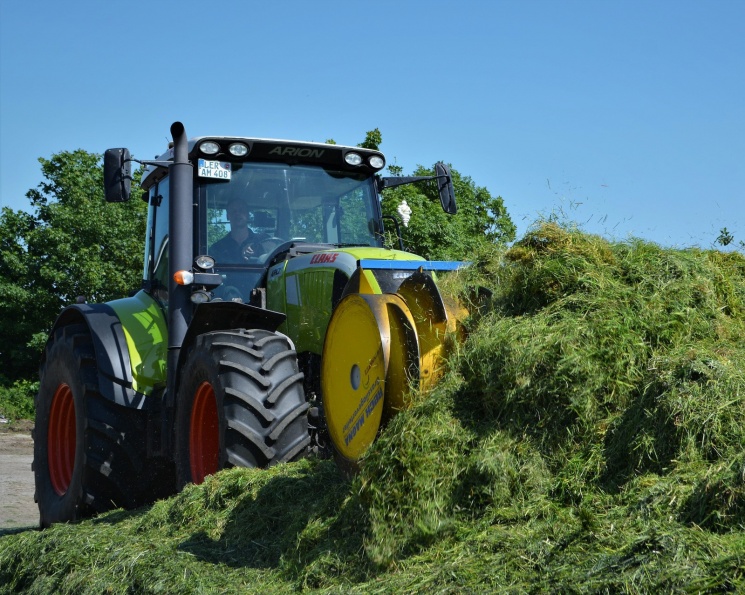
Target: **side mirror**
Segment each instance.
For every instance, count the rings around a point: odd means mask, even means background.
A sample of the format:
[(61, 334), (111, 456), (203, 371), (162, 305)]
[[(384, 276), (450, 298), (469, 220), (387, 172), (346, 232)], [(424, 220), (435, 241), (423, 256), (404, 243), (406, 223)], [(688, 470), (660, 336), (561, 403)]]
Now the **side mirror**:
[(442, 162), (438, 162), (435, 166), (435, 177), (438, 187), (438, 192), (443, 210), (448, 214), (453, 215), (457, 213), (457, 209), (451, 173), (449, 167)]
[(125, 202), (129, 200), (131, 192), (131, 181), (132, 183), (130, 153), (127, 148), (107, 149), (104, 155), (104, 184), (105, 198), (107, 202)]

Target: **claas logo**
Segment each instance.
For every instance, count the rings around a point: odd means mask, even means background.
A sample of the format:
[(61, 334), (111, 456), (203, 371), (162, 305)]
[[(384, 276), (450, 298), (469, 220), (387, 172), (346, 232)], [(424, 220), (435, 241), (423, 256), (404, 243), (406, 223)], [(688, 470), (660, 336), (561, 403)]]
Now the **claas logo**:
[(320, 253), (312, 256), (310, 263), (311, 265), (317, 264), (334, 263), (339, 253)]

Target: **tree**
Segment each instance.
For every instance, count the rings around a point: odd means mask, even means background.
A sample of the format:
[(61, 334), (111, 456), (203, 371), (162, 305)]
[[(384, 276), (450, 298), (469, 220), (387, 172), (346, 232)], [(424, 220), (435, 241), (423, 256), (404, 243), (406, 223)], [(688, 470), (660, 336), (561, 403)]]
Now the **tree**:
[(358, 147), (363, 148), (374, 150), (379, 150), (379, 146), (382, 142), (382, 135), (379, 129), (376, 128), (372, 130), (367, 132), (366, 135), (365, 140), (357, 145)]
[[(404, 199), (412, 212), (408, 226), (401, 228), (405, 249), (430, 259), (438, 260), (445, 259), (468, 260), (483, 243), (504, 244), (515, 239), (516, 228), (508, 213), (500, 196), (493, 197), (485, 187), (479, 187), (468, 177), (451, 168), (458, 210), (457, 215), (449, 216), (442, 210), (435, 182), (423, 182), (384, 190), (382, 205), (384, 216), (397, 216), (397, 210)], [(413, 176), (434, 176), (434, 167), (429, 169), (419, 166)], [(400, 167), (395, 172), (400, 173)]]
[(56, 153), (49, 159), (39, 158), (44, 181), (26, 194), (34, 210), (33, 214), (4, 208), (0, 217), (0, 288), (0, 357), (4, 363), (0, 378), (2, 384), (35, 376), (46, 335), (59, 312), (82, 296), (88, 301), (101, 302), (126, 296), (140, 285), (146, 218), (146, 204), (138, 200), (108, 205), (103, 198), (103, 173), (100, 155), (78, 151)]

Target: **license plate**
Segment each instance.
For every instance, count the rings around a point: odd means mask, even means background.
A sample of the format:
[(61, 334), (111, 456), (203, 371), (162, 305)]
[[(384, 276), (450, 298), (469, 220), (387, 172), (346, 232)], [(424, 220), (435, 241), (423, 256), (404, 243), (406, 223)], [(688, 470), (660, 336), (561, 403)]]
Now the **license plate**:
[(198, 159), (198, 175), (199, 177), (229, 180), (231, 179), (231, 163), (227, 162), (214, 161), (202, 159)]

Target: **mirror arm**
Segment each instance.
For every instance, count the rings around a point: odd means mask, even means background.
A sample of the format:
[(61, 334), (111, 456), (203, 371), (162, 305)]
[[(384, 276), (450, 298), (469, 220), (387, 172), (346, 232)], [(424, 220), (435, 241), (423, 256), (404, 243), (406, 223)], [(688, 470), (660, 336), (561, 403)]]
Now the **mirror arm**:
[(402, 176), (377, 178), (379, 179), (378, 188), (380, 192), (384, 189), (415, 183), (422, 181), (426, 181), (435, 179), (444, 178), (448, 179), (450, 177), (446, 175), (418, 176), (410, 177)]
[(422, 181), (433, 180), (440, 180), (444, 179), (444, 182), (438, 182), (438, 192), (443, 210), (448, 214), (453, 215), (457, 213), (452, 177), (450, 168), (442, 162), (435, 163), (435, 175), (431, 176), (401, 177), (376, 177), (377, 182), (378, 192), (381, 193), (384, 189)]
[(148, 165), (158, 167), (168, 168), (174, 162), (170, 161), (146, 160), (140, 160), (130, 157), (130, 159), (124, 161), (130, 161), (135, 162), (142, 165)]

